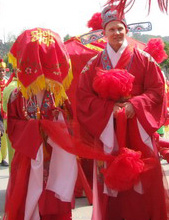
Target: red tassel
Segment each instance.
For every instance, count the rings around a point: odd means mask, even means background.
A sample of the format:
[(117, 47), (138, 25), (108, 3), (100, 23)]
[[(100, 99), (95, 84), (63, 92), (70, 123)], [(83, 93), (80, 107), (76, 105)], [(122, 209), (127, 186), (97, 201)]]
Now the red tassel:
[[(113, 5), (112, 6), (112, 7), (116, 6), (116, 10), (118, 11), (120, 16), (123, 16), (125, 12), (128, 12), (133, 6), (135, 2), (135, 0), (108, 0), (107, 4)], [(162, 12), (166, 12), (167, 14), (168, 6), (168, 0), (157, 0), (159, 8)], [(152, 2), (150, 1), (152, 0), (149, 0), (148, 5), (148, 14), (150, 11)]]
[(143, 172), (144, 168), (144, 163), (141, 159), (141, 152), (137, 152), (129, 149), (127, 148), (123, 148), (121, 152), (116, 158), (110, 165), (107, 169), (105, 169), (102, 171), (104, 175), (106, 185), (110, 188), (118, 191), (122, 191), (131, 189), (139, 180), (139, 175)]
[(88, 22), (87, 24), (88, 28), (92, 28), (92, 30), (97, 30), (102, 29), (102, 22), (101, 13), (97, 12), (99, 13), (95, 13), (92, 17)]
[(164, 45), (165, 47), (163, 40), (160, 38), (153, 38), (149, 40), (144, 50), (145, 51), (151, 55), (155, 60), (157, 63), (161, 63), (162, 62), (166, 59), (167, 59), (168, 55), (166, 53), (164, 49)]

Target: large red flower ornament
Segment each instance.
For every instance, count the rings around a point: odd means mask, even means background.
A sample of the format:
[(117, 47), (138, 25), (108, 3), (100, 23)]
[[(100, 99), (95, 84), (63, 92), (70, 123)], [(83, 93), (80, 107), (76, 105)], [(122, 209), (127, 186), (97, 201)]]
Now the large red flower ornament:
[(115, 101), (119, 100), (122, 98), (130, 96), (131, 91), (132, 89), (134, 78), (134, 76), (129, 73), (126, 69), (117, 69), (105, 70), (98, 68), (96, 69), (97, 73), (93, 83), (93, 88), (95, 91), (101, 98), (112, 99)]

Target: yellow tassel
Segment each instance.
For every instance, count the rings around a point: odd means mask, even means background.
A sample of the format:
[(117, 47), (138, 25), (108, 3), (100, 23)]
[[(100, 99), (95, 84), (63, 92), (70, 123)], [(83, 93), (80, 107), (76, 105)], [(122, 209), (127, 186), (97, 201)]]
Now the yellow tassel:
[(90, 49), (92, 50), (99, 51), (99, 52), (104, 50), (103, 49), (103, 48), (98, 47), (91, 44), (86, 44), (85, 46)]
[(46, 89), (45, 79), (44, 75), (42, 75), (38, 77), (36, 81), (35, 81), (30, 85), (28, 87), (24, 87), (22, 83), (18, 80), (18, 87), (19, 87), (21, 91), (23, 96), (27, 99), (33, 95), (35, 95), (39, 92), (44, 89)]
[(46, 88), (47, 90), (52, 92), (54, 94), (55, 100), (55, 104), (56, 106), (61, 105), (62, 105), (65, 100), (69, 98), (67, 96), (65, 90), (62, 84), (58, 82), (48, 79), (46, 79), (46, 86), (47, 84)]
[(8, 62), (12, 64), (13, 68), (17, 68), (17, 60), (10, 51), (8, 54)]
[(67, 89), (68, 91), (68, 89), (70, 86), (73, 79), (73, 74), (72, 69), (71, 60), (69, 60), (69, 67), (70, 65), (69, 71), (67, 75), (62, 82), (63, 86), (66, 92)]

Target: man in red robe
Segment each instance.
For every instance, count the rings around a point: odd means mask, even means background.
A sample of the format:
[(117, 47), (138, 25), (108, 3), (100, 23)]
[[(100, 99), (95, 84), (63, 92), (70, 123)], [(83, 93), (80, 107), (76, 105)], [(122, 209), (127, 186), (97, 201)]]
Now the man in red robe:
[[(72, 79), (72, 74), (69, 62), (69, 57), (59, 35), (48, 29), (37, 28), (24, 31), (17, 39), (10, 51), (9, 56), (9, 60), (17, 71), (18, 83), (19, 87), (12, 92), (8, 104), (8, 124), (7, 129), (8, 135), (15, 152), (11, 166), (11, 170), (6, 197), (4, 220), (71, 220), (71, 203), (74, 191), (74, 186), (76, 181), (77, 171), (76, 156), (72, 155), (61, 149), (59, 145), (54, 143), (41, 126), (41, 123), (50, 122), (51, 130), (53, 125), (58, 122), (65, 125), (64, 129), (66, 133), (70, 133), (68, 127), (71, 123), (67, 120), (71, 118), (71, 110), (67, 96), (66, 91), (70, 84)], [(59, 134), (55, 133), (55, 137), (59, 138)]]
[[(105, 154), (117, 155), (120, 147), (120, 139), (126, 131), (126, 147), (136, 151), (141, 152), (141, 157), (143, 161), (154, 161), (152, 167), (144, 170), (141, 174), (138, 181), (133, 186), (126, 190), (119, 190), (120, 186), (116, 188), (112, 188), (108, 187), (103, 176), (101, 169), (107, 165), (101, 161), (95, 161), (94, 174), (93, 197), (93, 211), (92, 220), (99, 220), (167, 220), (167, 207), (168, 199), (166, 199), (162, 178), (161, 166), (159, 161), (156, 147), (154, 141), (153, 135), (155, 131), (164, 124), (166, 115), (166, 104), (164, 83), (164, 79), (160, 69), (152, 57), (145, 52), (132, 47), (126, 42), (127, 26), (124, 17), (119, 16), (118, 12), (111, 10), (109, 6), (103, 10), (102, 15), (104, 34), (108, 41), (105, 50), (90, 60), (82, 71), (77, 89), (77, 117), (81, 127), (81, 132), (84, 137), (93, 142), (98, 146), (102, 148)], [(101, 90), (94, 85), (96, 78), (104, 76), (104, 72), (113, 70), (118, 73), (121, 70), (128, 73), (135, 78), (129, 95), (118, 99), (112, 99), (111, 96), (105, 96), (105, 94), (115, 94), (122, 93), (119, 89), (122, 83), (118, 78), (116, 86), (110, 85), (103, 88), (102, 95), (97, 91)], [(127, 120), (127, 130), (121, 130), (121, 134), (116, 133), (117, 117), (123, 109)], [(104, 86), (105, 78), (100, 82), (100, 87)], [(117, 174), (123, 176), (123, 172)]]

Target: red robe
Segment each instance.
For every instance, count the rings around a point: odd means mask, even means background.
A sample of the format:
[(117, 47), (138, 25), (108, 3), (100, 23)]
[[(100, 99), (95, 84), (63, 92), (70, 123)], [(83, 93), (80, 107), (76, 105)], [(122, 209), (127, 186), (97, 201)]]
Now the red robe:
[(7, 117), (6, 113), (3, 111), (3, 102), (2, 104), (3, 96), (3, 91), (6, 86), (7, 86), (6, 83), (5, 79), (4, 79), (0, 81), (0, 92), (1, 94), (0, 95), (1, 99), (0, 97), (0, 102), (1, 114), (4, 119), (8, 118)]
[[(156, 155), (156, 149), (154, 144), (154, 151), (151, 150), (141, 138), (137, 124), (137, 119), (150, 137), (152, 137), (155, 131), (164, 124), (166, 115), (166, 104), (164, 84), (164, 80), (160, 69), (152, 59), (152, 58), (143, 52), (128, 46), (123, 53), (115, 68), (127, 69), (135, 78), (131, 94), (131, 98), (128, 101), (132, 103), (136, 114), (134, 118), (127, 121), (127, 146), (132, 149), (141, 151), (143, 159), (144, 158), (152, 157), (157, 159), (158, 166), (149, 173), (144, 173), (141, 177), (141, 181), (143, 186), (144, 194), (141, 195), (137, 193), (132, 189), (127, 191), (119, 192), (117, 197), (109, 197), (103, 193), (103, 187), (104, 181), (103, 176), (97, 172), (98, 178), (97, 186), (99, 199), (94, 205), (95, 214), (93, 214), (93, 220), (119, 220), (123, 219), (132, 220), (150, 220), (167, 220), (167, 210), (164, 196), (165, 192), (162, 181), (162, 176), (160, 163)], [(106, 49), (96, 57), (89, 61), (83, 70), (81, 74), (77, 91), (77, 117), (81, 125), (82, 135), (91, 140), (93, 139), (98, 142), (102, 133), (108, 122), (113, 111), (114, 101), (100, 98), (94, 91), (92, 86), (94, 77), (96, 76), (95, 68), (99, 67), (103, 69), (111, 69), (112, 67)], [(94, 197), (97, 196), (95, 193), (94, 189)], [(152, 143), (154, 143), (152, 138)]]
[[(43, 133), (40, 128), (39, 120), (36, 120), (36, 103), (34, 102), (27, 104), (27, 117), (23, 107), (25, 106), (24, 102), (27, 103), (20, 92), (16, 89), (12, 94), (10, 101), (8, 105), (8, 135), (12, 144), (12, 146), (15, 150), (15, 154), (12, 162), (11, 169), (11, 173), (8, 186), (6, 199), (5, 214), (4, 219), (15, 220), (23, 220), (25, 212), (25, 205), (27, 194), (30, 173), (31, 167), (31, 159), (35, 159), (41, 144), (43, 142), (45, 147), (43, 147), (44, 159), (43, 184), (43, 189), (42, 193), (38, 202), (39, 206), (40, 219), (47, 220), (71, 220), (71, 202), (64, 202), (55, 197), (55, 193), (51, 191), (45, 189), (49, 173), (49, 166), (51, 158), (52, 150), (51, 146), (45, 142), (45, 137)], [(49, 92), (46, 92), (43, 99), (40, 111), (41, 113), (41, 119), (47, 119), (53, 121), (54, 116), (52, 112), (57, 109), (54, 106), (53, 99)], [(54, 117), (57, 118), (57, 115)]]

